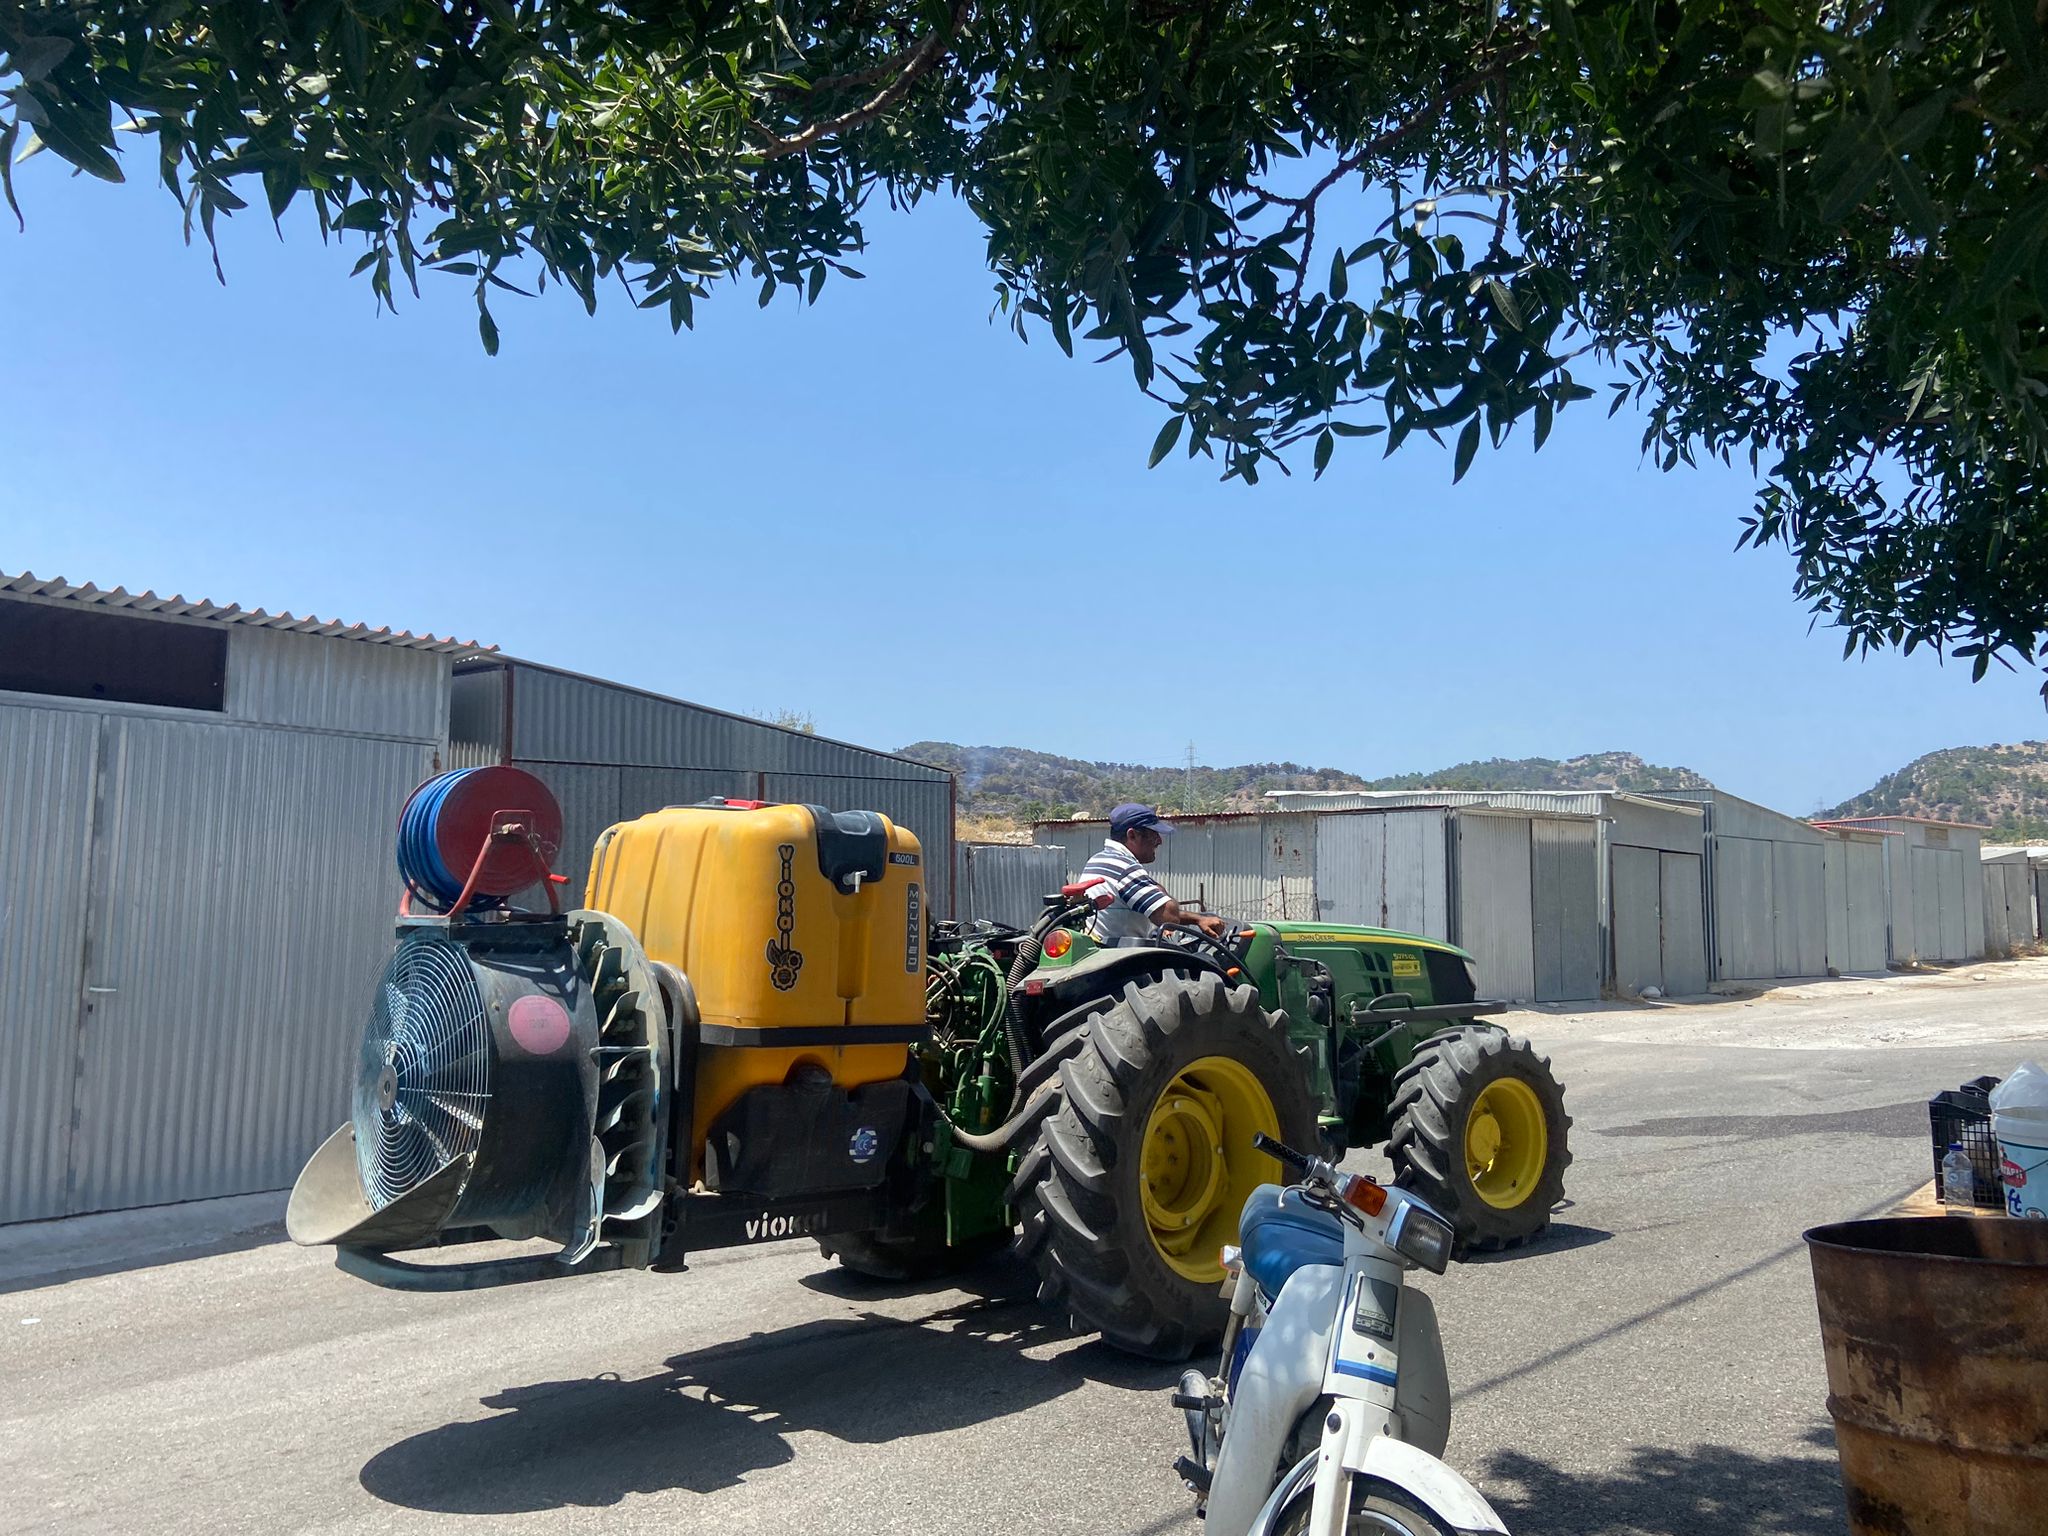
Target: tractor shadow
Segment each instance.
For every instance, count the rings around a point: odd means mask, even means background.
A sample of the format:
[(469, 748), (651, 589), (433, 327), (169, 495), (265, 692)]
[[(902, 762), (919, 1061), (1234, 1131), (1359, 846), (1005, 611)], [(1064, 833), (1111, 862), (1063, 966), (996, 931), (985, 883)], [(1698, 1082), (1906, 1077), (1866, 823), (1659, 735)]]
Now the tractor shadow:
[(1766, 1455), (1724, 1446), (1700, 1445), (1687, 1450), (1636, 1446), (1619, 1469), (1603, 1473), (1572, 1472), (1512, 1451), (1497, 1452), (1487, 1459), (1477, 1482), (1514, 1536), (1842, 1536), (1846, 1529), (1845, 1505), (1831, 1431), (1817, 1427), (1801, 1437), (1805, 1446), (1781, 1455)]
[[(874, 1314), (809, 1323), (675, 1356), (661, 1372), (633, 1380), (610, 1375), (513, 1387), (480, 1400), (490, 1416), (457, 1422), (410, 1437), (373, 1456), (359, 1472), (364, 1490), (387, 1503), (436, 1513), (496, 1515), (615, 1505), (630, 1495), (682, 1490), (706, 1495), (744, 1482), (748, 1474), (796, 1460), (792, 1436), (814, 1432), (850, 1444), (880, 1444), (985, 1423), (1035, 1409), (1091, 1381), (1164, 1394), (1182, 1368), (1121, 1357), (1093, 1339), (1046, 1359), (1025, 1351), (1084, 1338), (1037, 1304), (1026, 1282), (999, 1269), (982, 1281), (986, 1293), (959, 1300), (963, 1276), (943, 1285), (953, 1302), (911, 1319)], [(903, 1296), (907, 1288), (864, 1281), (870, 1295)]]

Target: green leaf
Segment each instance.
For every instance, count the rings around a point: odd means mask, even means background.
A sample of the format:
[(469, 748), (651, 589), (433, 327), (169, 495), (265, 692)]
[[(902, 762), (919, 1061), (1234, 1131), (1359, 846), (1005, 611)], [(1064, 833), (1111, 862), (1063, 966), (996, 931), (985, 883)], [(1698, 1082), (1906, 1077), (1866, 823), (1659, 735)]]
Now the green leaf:
[(43, 79), (71, 53), (73, 46), (70, 40), (55, 36), (34, 37), (8, 53), (10, 68), (24, 84), (33, 84)]
[(380, 230), (383, 226), (384, 215), (382, 205), (374, 198), (361, 198), (350, 203), (343, 209), (336, 226), (341, 229), (368, 232)]
[(1318, 436), (1314, 452), (1314, 478), (1319, 480), (1330, 461), (1334, 450), (1334, 437), (1330, 428), (1325, 428)]
[(479, 329), (483, 345), (488, 355), (496, 356), (499, 350), (499, 333), (498, 328), (488, 309), (479, 303)]
[(1385, 424), (1357, 424), (1345, 422), (1333, 422), (1329, 429), (1339, 436), (1359, 438), (1374, 436), (1386, 431)]
[(1488, 276), (1485, 281), (1485, 287), (1492, 302), (1504, 321), (1513, 329), (1519, 331), (1525, 328), (1523, 317), (1511, 291), (1498, 277)]
[(1178, 413), (1170, 417), (1157, 434), (1148, 461), (1148, 468), (1156, 467), (1174, 447), (1180, 437), (1186, 418)]
[(1348, 265), (1340, 251), (1332, 259), (1328, 291), (1330, 298), (1334, 300), (1342, 300), (1348, 291)]
[(1474, 459), (1480, 441), (1481, 425), (1479, 417), (1475, 415), (1467, 424), (1460, 436), (1456, 449), (1454, 465), (1454, 484), (1461, 481)]

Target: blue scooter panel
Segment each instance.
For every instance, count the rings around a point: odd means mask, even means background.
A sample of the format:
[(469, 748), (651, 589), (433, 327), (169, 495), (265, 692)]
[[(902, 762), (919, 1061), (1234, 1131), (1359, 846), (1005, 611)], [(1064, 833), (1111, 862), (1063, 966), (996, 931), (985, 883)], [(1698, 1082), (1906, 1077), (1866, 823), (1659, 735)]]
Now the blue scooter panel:
[(1248, 1199), (1240, 1221), (1240, 1243), (1246, 1269), (1266, 1298), (1277, 1298), (1287, 1279), (1306, 1265), (1342, 1266), (1344, 1239), (1340, 1218), (1300, 1199), (1300, 1191), (1262, 1184)]

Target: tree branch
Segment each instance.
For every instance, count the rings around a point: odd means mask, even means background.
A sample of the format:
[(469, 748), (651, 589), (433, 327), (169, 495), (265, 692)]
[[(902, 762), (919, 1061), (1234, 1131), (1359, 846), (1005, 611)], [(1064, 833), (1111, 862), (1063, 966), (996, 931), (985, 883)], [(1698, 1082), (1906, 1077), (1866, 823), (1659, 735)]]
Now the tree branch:
[(895, 105), (915, 83), (936, 68), (951, 53), (951, 45), (963, 27), (971, 10), (971, 0), (958, 0), (944, 29), (934, 31), (909, 51), (870, 69), (821, 81), (814, 90), (869, 83), (896, 68), (895, 78), (869, 101), (841, 115), (811, 125), (786, 138), (755, 127), (762, 157), (771, 160), (805, 152), (822, 140), (871, 120)]
[(1454, 102), (1482, 90), (1498, 79), (1508, 66), (1536, 51), (1538, 44), (1533, 38), (1516, 44), (1482, 70), (1460, 82), (1413, 114), (1370, 140), (1342, 160), (1302, 197), (1292, 198), (1269, 193), (1261, 194), (1265, 202), (1305, 212), (1333, 185), (1362, 166), (1369, 159), (1388, 150), (1413, 133), (1433, 124)]

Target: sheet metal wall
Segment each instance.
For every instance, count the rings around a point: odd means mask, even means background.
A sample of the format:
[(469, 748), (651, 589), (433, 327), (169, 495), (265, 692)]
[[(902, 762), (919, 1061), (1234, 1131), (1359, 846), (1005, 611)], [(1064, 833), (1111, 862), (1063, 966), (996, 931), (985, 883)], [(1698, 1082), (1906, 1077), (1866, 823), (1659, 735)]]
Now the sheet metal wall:
[(80, 711), (0, 705), (0, 1016), (7, 1034), (7, 1065), (0, 1073), (0, 1222), (63, 1215), (82, 993), (80, 977), (91, 847), (91, 807), (100, 717)]
[[(141, 707), (42, 705), (13, 694), (0, 701), (0, 889), (10, 910), (0, 922), (0, 992), (20, 1054), (1, 1084), (0, 1222), (286, 1187), (312, 1148), (344, 1118), (362, 1017), (389, 943), (396, 884), (389, 837), (397, 805), (430, 770), (440, 743), (285, 728)], [(426, 718), (417, 697), (397, 697), (391, 720), (413, 725)], [(333, 713), (308, 700), (300, 719), (353, 719), (346, 697)], [(238, 649), (274, 638), (251, 628), (230, 635), (230, 675)], [(441, 699), (446, 670), (425, 683), (408, 669), (421, 695)], [(317, 641), (338, 648), (404, 654), (347, 641)]]
[(1316, 815), (1314, 870), (1318, 918), (1326, 921), (1384, 927), (1449, 941), (1451, 930), (1446, 812), (1425, 809), (1361, 814)]
[(563, 802), (566, 830), (557, 868), (582, 892), (594, 838), (613, 822), (717, 795), (818, 804), (832, 810), (869, 809), (881, 812), (916, 834), (925, 851), (927, 896), (935, 913), (953, 912), (953, 802), (950, 774), (928, 765), (531, 664), (511, 662), (467, 666), (455, 676), (451, 701), (449, 758), (453, 767), (508, 760), (542, 778)]
[(1067, 851), (1059, 846), (961, 843), (958, 847), (956, 867), (957, 915), (963, 920), (987, 919), (1020, 928), (1027, 927), (1043, 910), (1043, 899), (1068, 881)]
[(251, 626), (239, 626), (229, 635), (224, 712), (234, 719), (362, 735), (436, 741), (445, 738), (450, 702), (450, 661), (448, 655), (396, 646), (354, 643)]

